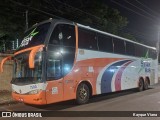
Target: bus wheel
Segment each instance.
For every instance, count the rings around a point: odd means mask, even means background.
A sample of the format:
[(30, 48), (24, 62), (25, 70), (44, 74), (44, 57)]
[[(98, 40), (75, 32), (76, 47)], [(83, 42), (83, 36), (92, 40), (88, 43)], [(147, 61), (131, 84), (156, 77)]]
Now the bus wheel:
[(150, 80), (146, 79), (144, 85), (144, 90), (147, 90), (149, 86), (149, 81)]
[(139, 92), (144, 90), (144, 83), (142, 77), (139, 81), (138, 86), (138, 90)]
[(77, 104), (84, 104), (88, 102), (90, 93), (89, 88), (85, 83), (81, 83), (78, 87), (77, 89), (76, 96), (76, 100)]

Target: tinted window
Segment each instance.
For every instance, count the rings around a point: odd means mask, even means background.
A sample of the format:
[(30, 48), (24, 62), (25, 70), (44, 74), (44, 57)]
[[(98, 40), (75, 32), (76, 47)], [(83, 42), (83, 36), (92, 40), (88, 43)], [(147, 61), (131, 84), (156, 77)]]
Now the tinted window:
[(114, 53), (125, 54), (125, 45), (123, 40), (115, 38), (113, 38), (114, 46)]
[(79, 48), (89, 49), (96, 50), (97, 50), (97, 45), (96, 34), (94, 32), (87, 30), (79, 28), (79, 33), (78, 31), (79, 38), (78, 36), (79, 40)]
[(149, 52), (149, 58), (157, 59), (155, 58), (157, 58), (157, 54), (156, 50), (154, 50), (150, 49)]
[(136, 44), (135, 49), (136, 50), (136, 54), (135, 55), (139, 57), (142, 57), (142, 50), (143, 52), (142, 48), (143, 50), (142, 46)]
[(73, 66), (75, 57), (75, 48), (71, 47), (61, 46), (48, 45), (48, 49), (51, 51), (48, 51), (47, 64), (47, 76), (48, 80), (54, 80), (62, 78), (64, 76), (70, 72)]
[(137, 58), (138, 57), (146, 57), (148, 50), (149, 49), (145, 47), (140, 45), (136, 45), (135, 48)]
[(72, 68), (74, 63), (75, 53), (75, 48), (68, 47), (64, 47), (63, 60), (63, 76), (64, 76), (70, 72)]
[(100, 51), (111, 52), (113, 52), (113, 46), (112, 37), (109, 36), (101, 35), (99, 33), (98, 38), (98, 46)]
[(130, 42), (127, 42), (126, 40), (126, 54), (129, 55), (134, 56), (135, 54), (135, 44)]
[(57, 25), (53, 31), (50, 39), (49, 44), (58, 45), (62, 45), (66, 46), (75, 47), (75, 41), (76, 43), (75, 34), (75, 27), (71, 25), (65, 24), (60, 24), (58, 25)]
[(59, 48), (55, 47), (54, 51), (52, 52), (48, 52), (47, 63), (47, 80), (54, 80), (58, 79), (62, 77), (62, 56), (59, 52)]

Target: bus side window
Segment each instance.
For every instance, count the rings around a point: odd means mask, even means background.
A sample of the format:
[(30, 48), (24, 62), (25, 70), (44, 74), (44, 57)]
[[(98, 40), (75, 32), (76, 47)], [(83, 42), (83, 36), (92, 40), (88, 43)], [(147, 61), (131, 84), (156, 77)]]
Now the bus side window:
[(99, 34), (98, 37), (98, 43), (99, 51), (110, 52), (112, 53), (113, 51), (113, 46), (112, 37), (105, 35)]
[(126, 41), (126, 55), (135, 56), (135, 44), (130, 42)]
[(89, 49), (94, 50), (98, 50), (96, 37), (96, 33), (92, 31), (83, 29), (81, 28), (79, 28), (78, 32), (79, 36), (78, 34), (79, 44), (78, 42), (79, 48)]
[(75, 33), (75, 27), (72, 25), (64, 25), (62, 29), (63, 29), (63, 44), (64, 46), (75, 47), (76, 42)]
[(157, 58), (157, 54), (156, 50), (149, 49), (149, 58), (156, 59)]
[(135, 48), (136, 52), (136, 56), (139, 57), (147, 57), (146, 54), (147, 56), (147, 51), (148, 51), (145, 47), (140, 45), (136, 45)]
[(114, 53), (123, 54), (125, 54), (125, 45), (124, 40), (119, 39), (115, 38), (113, 38), (114, 48)]

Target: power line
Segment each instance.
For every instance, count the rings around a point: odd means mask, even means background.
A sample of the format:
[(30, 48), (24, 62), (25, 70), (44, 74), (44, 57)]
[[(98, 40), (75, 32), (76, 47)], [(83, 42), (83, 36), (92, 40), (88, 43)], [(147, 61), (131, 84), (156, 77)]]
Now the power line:
[(55, 15), (49, 13), (36, 8), (31, 7), (20, 3), (13, 0), (10, 0), (11, 2), (17, 5), (25, 7), (35, 11), (38, 12), (42, 13), (49, 16), (58, 18), (65, 19), (60, 17), (59, 17)]
[[(69, 5), (65, 3), (60, 2), (59, 0), (54, 0), (57, 1), (62, 4), (64, 5), (68, 5), (66, 6), (73, 8), (75, 7)], [(144, 35), (140, 35), (139, 33), (141, 32), (138, 33), (137, 31), (136, 35), (134, 33), (135, 37), (137, 35), (140, 36), (147, 37)], [(77, 9), (76, 7), (75, 9)], [(137, 7), (137, 6), (136, 5), (136, 7)], [(83, 10), (83, 12), (84, 12), (84, 11)], [(146, 11), (145, 10), (145, 12), (146, 12)], [(86, 12), (85, 11), (85, 13), (86, 13)], [(151, 14), (150, 13), (150, 15), (151, 15)], [(95, 16), (95, 15), (94, 14), (94, 16)], [(97, 16), (96, 15), (96, 17), (97, 17)], [(113, 23), (112, 22), (112, 24), (113, 24)]]
[[(86, 15), (90, 17), (92, 20), (94, 18), (96, 22), (93, 23), (97, 26), (95, 27), (103, 27), (99, 24), (104, 21), (104, 20), (99, 17), (92, 14), (79, 9), (72, 6), (66, 3), (64, 3), (58, 0), (55, 0), (54, 2), (61, 3), (59, 4), (63, 6), (63, 11), (65, 11), (70, 10), (73, 14), (74, 12), (75, 16), (72, 14), (68, 14), (74, 16), (74, 17), (78, 17), (83, 15), (83, 16)], [(43, 2), (47, 2), (47, 4), (52, 5), (54, 4), (55, 5), (55, 3), (53, 3), (53, 1), (50, 1), (52, 0), (48, 1), (48, 0)], [(66, 12), (62, 13), (62, 14), (66, 14)], [(59, 12), (61, 13), (61, 11)], [(78, 13), (78, 16), (77, 15)]]
[(110, 1), (112, 2), (130, 11), (138, 15), (146, 18), (151, 21), (155, 23), (155, 21), (151, 18), (144, 15), (133, 10), (121, 4), (120, 3), (113, 0)]
[(124, 0), (125, 2), (138, 9), (151, 16), (152, 17), (156, 18), (157, 20), (157, 18), (158, 17), (154, 16), (143, 9), (142, 9), (135, 5), (131, 3), (127, 0)]
[(139, 1), (140, 0), (135, 0), (135, 1), (150, 11), (155, 14), (159, 16), (160, 16), (160, 14), (157, 12), (153, 10)]
[[(52, 1), (44, 0), (44, 2), (51, 6), (51, 10), (50, 8), (51, 11), (52, 7), (58, 12), (60, 12), (62, 15), (63, 12), (57, 9), (55, 5), (51, 3), (54, 1)], [(48, 9), (49, 9), (49, 8), (48, 7)], [(53, 10), (52, 9), (52, 11), (53, 11)]]
[[(11, 1), (15, 4), (21, 6), (26, 7), (40, 13), (42, 13), (50, 16), (54, 16), (55, 18), (55, 15), (49, 13), (39, 9), (31, 7), (28, 6), (15, 1)], [(68, 8), (70, 8), (74, 10), (76, 10), (82, 13), (86, 13), (85, 14), (93, 17), (96, 18), (100, 19), (102, 21), (99, 17), (96, 16), (89, 13), (83, 11), (79, 9), (74, 7), (67, 4), (65, 4), (58, 0), (55, 0), (62, 4)], [(142, 14), (143, 17), (147, 17), (145, 16)], [(56, 17), (61, 18), (61, 17), (56, 16)], [(140, 12), (139, 14), (141, 15)], [(63, 17), (62, 19), (64, 19)], [(132, 9), (131, 8), (131, 10), (132, 10)], [(134, 12), (135, 12), (135, 11), (134, 10)], [(115, 23), (115, 25), (116, 25), (116, 24)], [(131, 33), (130, 32), (130, 34), (131, 34)]]
[(18, 18), (23, 19), (20, 15), (11, 13), (9, 12), (5, 12), (5, 13), (0, 11), (0, 14), (4, 16), (7, 16), (5, 15), (10, 16), (14, 16)]
[(24, 12), (21, 12), (11, 8), (11, 7), (4, 5), (0, 4), (0, 8), (3, 8), (3, 10), (11, 12), (16, 12), (16, 14), (19, 13), (20, 14), (24, 14)]
[(98, 17), (92, 14), (79, 9), (72, 6), (66, 3), (64, 3), (58, 0), (54, 0), (64, 5), (79, 11), (93, 17), (95, 17), (95, 18), (100, 20), (101, 18)]

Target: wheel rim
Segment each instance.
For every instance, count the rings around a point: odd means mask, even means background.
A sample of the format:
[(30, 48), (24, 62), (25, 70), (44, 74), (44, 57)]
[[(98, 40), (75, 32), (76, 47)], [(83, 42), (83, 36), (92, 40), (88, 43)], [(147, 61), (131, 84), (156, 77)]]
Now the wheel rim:
[(87, 91), (84, 87), (84, 85), (79, 91), (79, 96), (81, 100), (85, 100), (88, 94), (87, 95)]

